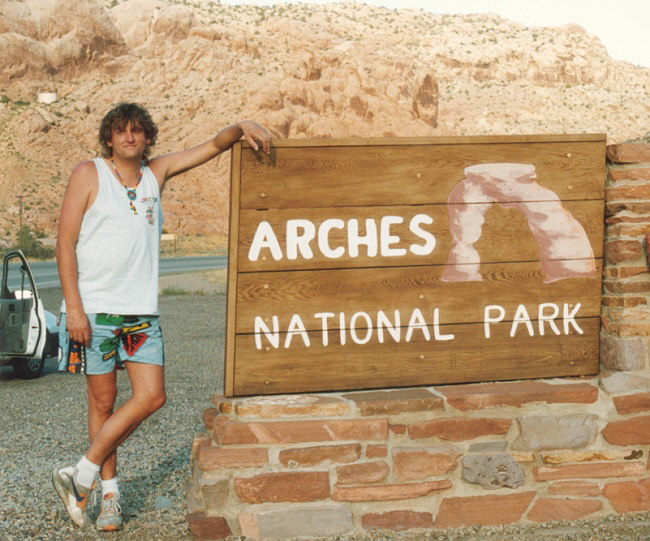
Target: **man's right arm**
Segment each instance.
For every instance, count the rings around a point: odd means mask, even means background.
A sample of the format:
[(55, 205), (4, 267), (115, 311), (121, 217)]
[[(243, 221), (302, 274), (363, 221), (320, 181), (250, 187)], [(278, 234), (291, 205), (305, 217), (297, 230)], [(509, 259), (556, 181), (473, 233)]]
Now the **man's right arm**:
[(67, 328), (71, 339), (89, 346), (91, 334), (90, 325), (84, 310), (79, 291), (78, 282), (77, 262), (75, 249), (85, 211), (89, 208), (96, 195), (98, 183), (95, 165), (91, 162), (82, 162), (73, 170), (66, 189), (60, 213), (56, 252), (57, 263), (62, 290), (66, 305)]

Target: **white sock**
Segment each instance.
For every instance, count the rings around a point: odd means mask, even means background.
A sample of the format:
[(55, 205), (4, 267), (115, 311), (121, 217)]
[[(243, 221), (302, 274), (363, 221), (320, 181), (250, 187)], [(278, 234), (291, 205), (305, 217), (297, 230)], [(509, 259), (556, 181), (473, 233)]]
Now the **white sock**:
[(118, 497), (120, 493), (118, 485), (118, 477), (114, 477), (114, 478), (107, 480), (102, 479), (101, 481), (102, 497), (109, 493), (113, 493)]
[(100, 470), (100, 466), (93, 463), (88, 460), (85, 455), (84, 455), (76, 465), (76, 473), (74, 479), (75, 482), (84, 487), (88, 488), (92, 486), (96, 476)]

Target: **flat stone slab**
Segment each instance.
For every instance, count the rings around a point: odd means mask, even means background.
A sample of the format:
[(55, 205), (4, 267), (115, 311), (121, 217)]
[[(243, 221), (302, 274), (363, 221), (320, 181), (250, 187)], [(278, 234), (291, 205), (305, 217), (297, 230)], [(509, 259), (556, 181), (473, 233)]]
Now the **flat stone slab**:
[(604, 366), (611, 369), (624, 371), (627, 370), (642, 370), (645, 366), (645, 359), (647, 355), (645, 344), (641, 337), (619, 337), (611, 335), (604, 335), (601, 339), (601, 361)]
[(602, 389), (609, 393), (623, 393), (633, 391), (650, 391), (650, 379), (633, 373), (621, 372), (617, 372), (608, 376), (602, 377), (599, 383)]
[(458, 385), (436, 387), (436, 389), (446, 397), (448, 404), (461, 411), (474, 410), (490, 407), (507, 406), (521, 407), (526, 404), (538, 402), (547, 403), (594, 403), (598, 398), (598, 388), (587, 383), (564, 383), (554, 384), (538, 381), (519, 381), (515, 382), (504, 382)]
[(495, 454), (493, 455), (468, 455), (462, 458), (462, 478), (466, 481), (473, 484), (477, 484), (489, 490), (507, 487), (508, 488), (515, 488), (521, 486), (525, 480), (525, 474), (523, 469), (511, 456), (504, 454)]
[(274, 510), (264, 510), (242, 513), (240, 517), (240, 525), (244, 536), (258, 540), (273, 539), (284, 539), (298, 537), (308, 537), (312, 538), (347, 534), (354, 529), (351, 511), (346, 506), (320, 506), (316, 507), (296, 507)]
[(531, 416), (518, 418), (520, 434), (510, 448), (517, 450), (538, 451), (542, 450), (583, 448), (593, 441), (597, 432), (597, 416), (589, 414), (575, 414), (563, 416)]
[(427, 390), (422, 388), (415, 388), (413, 389), (405, 389), (349, 393), (342, 395), (342, 397), (355, 402), (361, 415), (365, 416), (369, 415), (392, 414), (396, 414), (408, 412), (427, 411), (438, 409), (443, 409), (444, 405), (442, 398)]
[(350, 410), (349, 404), (344, 400), (335, 396), (311, 395), (279, 395), (277, 396), (261, 396), (242, 399), (233, 401), (234, 411), (240, 417), (282, 418), (290, 416), (343, 416), (348, 414)]

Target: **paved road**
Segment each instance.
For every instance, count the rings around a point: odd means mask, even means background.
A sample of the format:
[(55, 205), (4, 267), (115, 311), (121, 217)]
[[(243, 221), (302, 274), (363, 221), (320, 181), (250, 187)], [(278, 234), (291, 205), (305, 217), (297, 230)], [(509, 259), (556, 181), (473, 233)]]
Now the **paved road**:
[[(164, 275), (201, 270), (225, 268), (227, 265), (227, 256), (198, 256), (196, 257), (173, 257), (160, 259), (160, 275)], [(55, 262), (30, 262), (30, 266), (38, 289), (42, 289), (56, 287), (60, 286), (57, 270)], [(19, 284), (18, 272), (10, 272), (9, 281), (9, 287), (14, 287)]]

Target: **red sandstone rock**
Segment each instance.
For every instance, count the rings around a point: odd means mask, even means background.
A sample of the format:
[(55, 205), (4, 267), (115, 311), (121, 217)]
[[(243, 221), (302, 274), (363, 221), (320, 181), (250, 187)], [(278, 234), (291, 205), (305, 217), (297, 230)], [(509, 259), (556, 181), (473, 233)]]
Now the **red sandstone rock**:
[(608, 174), (611, 181), (634, 180), (650, 180), (650, 167), (610, 167), (608, 170)]
[(221, 444), (287, 443), (345, 440), (384, 440), (387, 436), (388, 424), (386, 419), (351, 419), (349, 420), (311, 420), (267, 422), (250, 422), (246, 423), (226, 422), (219, 426), (215, 425), (214, 436), (216, 441)]
[(594, 403), (598, 397), (598, 389), (589, 383), (566, 384), (553, 384), (537, 381), (518, 381), (516, 382), (507, 382), (445, 386), (437, 387), (436, 390), (440, 391), (447, 399), (448, 404), (461, 411), (473, 410), (496, 406), (514, 406), (519, 407), (530, 402), (559, 403)]
[(369, 513), (362, 515), (361, 519), (362, 527), (367, 530), (392, 530), (399, 531), (417, 528), (433, 528), (432, 514), (428, 512), (419, 512), (404, 510), (399, 510), (381, 513)]
[(474, 525), (487, 525), (510, 524), (520, 519), (535, 495), (533, 491), (516, 494), (444, 498), (434, 524), (435, 528), (455, 528)]
[(638, 511), (650, 511), (650, 477), (636, 482), (633, 481), (610, 483), (604, 486), (603, 493), (610, 501), (617, 512), (622, 513)]
[(610, 278), (627, 278), (638, 275), (643, 274), (647, 272), (647, 268), (644, 264), (644, 266), (637, 266), (615, 267), (608, 268), (604, 269), (604, 273), (605, 277)]
[(230, 422), (227, 416), (219, 415), (214, 418), (212, 425), (212, 429), (213, 437), (218, 431), (222, 430), (225, 425)]
[(615, 237), (625, 236), (630, 237), (644, 236), (648, 230), (648, 224), (647, 226), (648, 217), (645, 216), (646, 223), (631, 223), (619, 222), (607, 227), (607, 234), (608, 238), (613, 239)]
[(639, 370), (645, 368), (646, 346), (642, 337), (627, 337), (613, 336), (608, 333), (601, 335), (601, 350), (600, 359), (603, 366), (615, 370)]
[[(622, 337), (627, 337), (650, 336), (650, 324), (616, 323), (606, 327), (603, 323), (603, 327), (608, 331)], [(649, 283), (647, 287), (650, 287)]]
[(202, 413), (202, 419), (207, 430), (212, 430), (215, 418), (219, 415), (219, 411), (215, 408), (205, 408)]
[(213, 540), (226, 538), (233, 534), (225, 518), (217, 516), (209, 517), (200, 512), (197, 512), (186, 515), (186, 519), (189, 525), (192, 534), (196, 540)]
[(646, 162), (650, 162), (650, 144), (646, 143), (620, 143), (622, 144), (610, 145), (607, 146), (607, 156), (609, 160), (614, 163), (625, 163)]
[(608, 263), (613, 264), (619, 263), (623, 261), (633, 261), (639, 259), (643, 252), (643, 249), (640, 241), (634, 240), (617, 240), (613, 241), (605, 242), (605, 255)]
[(646, 445), (650, 444), (650, 415), (639, 416), (629, 419), (611, 422), (602, 430), (602, 435), (608, 443), (615, 445)]
[(366, 458), (379, 458), (387, 456), (387, 446), (379, 444), (368, 444), (366, 450)]
[(633, 185), (628, 185), (612, 188), (608, 188), (605, 190), (606, 194), (606, 200), (613, 201), (623, 199), (650, 199), (650, 184), (635, 184)]
[(548, 493), (552, 495), (583, 496), (597, 496), (601, 494), (601, 490), (598, 484), (584, 481), (558, 481), (551, 484), (548, 489)]
[(629, 460), (641, 457), (643, 452), (640, 450), (634, 450), (631, 452), (626, 449), (619, 449), (615, 450), (565, 450), (541, 455), (542, 461), (546, 464), (559, 464), (583, 462), (600, 462), (604, 461)]
[(314, 395), (289, 395), (287, 396), (268, 396), (241, 399), (235, 406), (235, 412), (241, 417), (283, 418), (290, 416), (318, 416), (323, 417), (348, 415), (350, 407), (347, 402), (337, 397)]
[[(640, 201), (607, 201), (606, 206), (606, 214), (611, 217), (606, 219), (606, 223), (633, 222), (638, 222), (647, 223), (647, 217), (643, 216), (638, 216), (629, 213), (646, 214), (650, 213), (650, 202)], [(613, 220), (610, 218), (621, 212), (626, 212), (627, 214), (618, 216)]]
[(283, 472), (263, 474), (247, 478), (235, 478), (235, 490), (239, 498), (246, 503), (282, 502), (301, 502), (322, 500), (328, 498), (330, 494), (329, 476), (327, 472)]
[(446, 418), (442, 419), (437, 419), (415, 423), (408, 426), (408, 432), (411, 438), (416, 439), (433, 437), (437, 437), (441, 439), (455, 441), (462, 441), (471, 439), (486, 435), (502, 435), (507, 433), (512, 423), (511, 419), (502, 419), (480, 418), (476, 419), (468, 418)]
[(538, 467), (534, 469), (534, 478), (538, 481), (543, 481), (563, 479), (600, 478), (639, 476), (645, 474), (645, 463), (636, 461), (634, 462), (617, 462), (595, 463), (572, 464)]
[(600, 510), (603, 505), (601, 501), (593, 499), (550, 498), (540, 498), (535, 503), (533, 507), (526, 517), (529, 519), (538, 522), (544, 522), (562, 520), (575, 520)]
[(282, 465), (287, 466), (293, 463), (303, 466), (309, 466), (319, 464), (328, 461), (335, 463), (347, 463), (356, 461), (360, 458), (361, 448), (361, 444), (349, 444), (345, 445), (319, 446), (301, 448), (281, 449), (279, 455), (279, 460)]
[(409, 499), (424, 496), (434, 491), (443, 490), (451, 487), (451, 483), (445, 479), (441, 481), (435, 481), (419, 483), (395, 484), (382, 485), (360, 486), (343, 487), (335, 486), (332, 495), (332, 499), (336, 501), (348, 501), (352, 502), (361, 501), (381, 501), (386, 500)]
[(643, 297), (625, 297), (603, 296), (602, 299), (602, 305), (609, 307), (618, 307), (622, 308), (631, 307), (643, 306), (647, 305), (647, 299)]
[(211, 446), (211, 438), (205, 434), (199, 434), (194, 437), (192, 444), (191, 453), (190, 455), (192, 460), (196, 459), (201, 448), (207, 446)]
[(458, 450), (451, 447), (433, 447), (429, 448), (395, 448), (392, 453), (393, 457), (394, 471), (395, 478), (399, 480), (420, 480), (427, 477), (443, 475), (456, 467), (458, 463), (457, 459), (459, 454)]
[(204, 471), (228, 468), (237, 468), (260, 467), (265, 465), (268, 461), (268, 450), (263, 448), (229, 448), (206, 446), (199, 449), (198, 456), (199, 468)]
[(614, 403), (619, 414), (625, 414), (636, 413), (648, 410), (650, 410), (650, 392), (640, 393), (630, 395), (618, 396), (613, 399)]
[(218, 410), (222, 415), (227, 415), (233, 412), (233, 399), (227, 398), (220, 394), (213, 394), (211, 400), (212, 403)]
[(623, 281), (622, 280), (616, 281), (604, 281), (605, 291), (612, 293), (642, 293), (644, 294), (650, 291), (650, 279), (646, 276), (639, 276)]
[(389, 470), (388, 464), (383, 461), (372, 462), (340, 466), (336, 468), (338, 485), (353, 485), (367, 483), (374, 483), (383, 481), (388, 474)]
[(356, 393), (344, 394), (343, 397), (356, 403), (360, 414), (364, 416), (381, 414), (386, 415), (397, 414), (406, 412), (427, 411), (444, 408), (443, 400), (426, 389), (420, 388), (414, 389), (404, 389), (380, 391), (358, 392)]

